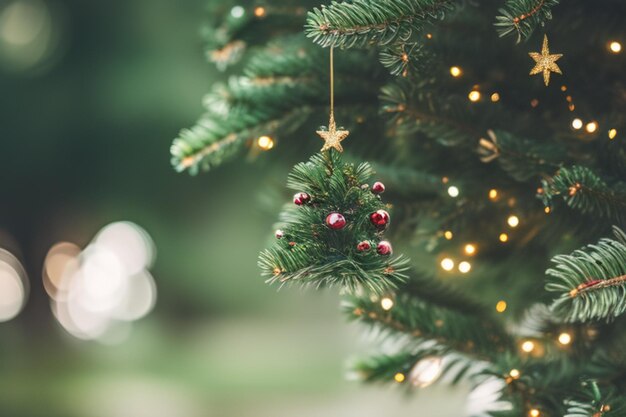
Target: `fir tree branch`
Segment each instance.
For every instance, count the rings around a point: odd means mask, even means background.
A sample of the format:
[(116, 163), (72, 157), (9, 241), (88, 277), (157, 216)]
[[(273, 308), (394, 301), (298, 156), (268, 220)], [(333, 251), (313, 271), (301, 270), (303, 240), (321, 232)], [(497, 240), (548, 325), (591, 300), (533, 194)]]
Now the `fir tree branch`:
[(538, 26), (543, 25), (552, 18), (551, 8), (558, 4), (559, 0), (507, 0), (503, 8), (498, 11), (502, 14), (496, 17), (496, 21), (495, 25), (497, 28), (500, 36), (505, 36), (512, 33), (516, 33), (518, 43), (523, 39), (528, 38)]
[(611, 187), (598, 175), (589, 168), (580, 166), (574, 166), (566, 168), (561, 168), (553, 177), (543, 180), (539, 196), (546, 207), (552, 207), (555, 199), (561, 199), (572, 209), (584, 214), (599, 217), (609, 222), (621, 225), (626, 224), (626, 193), (624, 184), (618, 182)]
[(584, 321), (601, 319), (610, 320), (626, 312), (626, 304), (624, 298), (626, 291), (626, 236), (621, 230), (614, 228), (616, 239), (603, 239), (597, 244), (575, 251), (570, 255), (558, 255), (551, 260), (557, 265), (546, 271), (548, 278), (546, 289), (559, 295), (551, 307), (555, 314), (567, 321)]
[(341, 2), (332, 1), (330, 5), (315, 9), (308, 14), (306, 28), (306, 34), (315, 42), (325, 47), (330, 46), (345, 48), (358, 47), (375, 44), (384, 46), (397, 41), (405, 42), (411, 37), (413, 32), (421, 29), (424, 24), (436, 19), (442, 19), (445, 13), (453, 8), (455, 2), (451, 0), (389, 0), (382, 2), (371, 0), (356, 0), (349, 2)]

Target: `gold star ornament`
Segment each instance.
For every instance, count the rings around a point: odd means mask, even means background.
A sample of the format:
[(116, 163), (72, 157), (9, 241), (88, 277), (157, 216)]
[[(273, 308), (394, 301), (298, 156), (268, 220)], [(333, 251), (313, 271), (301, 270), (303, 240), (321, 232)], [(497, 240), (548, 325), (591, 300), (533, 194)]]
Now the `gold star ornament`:
[(349, 131), (345, 130), (337, 130), (335, 121), (333, 113), (331, 113), (329, 123), (328, 130), (320, 130), (316, 132), (325, 142), (321, 150), (322, 152), (333, 148), (340, 152), (343, 152), (343, 148), (340, 143), (342, 141), (349, 135)]
[(550, 79), (550, 72), (554, 72), (559, 74), (563, 73), (555, 62), (563, 56), (563, 54), (550, 54), (547, 35), (544, 35), (544, 38), (541, 53), (533, 52), (529, 53), (530, 56), (536, 63), (535, 67), (530, 71), (530, 75), (535, 75), (543, 72), (543, 77), (545, 85), (548, 86)]

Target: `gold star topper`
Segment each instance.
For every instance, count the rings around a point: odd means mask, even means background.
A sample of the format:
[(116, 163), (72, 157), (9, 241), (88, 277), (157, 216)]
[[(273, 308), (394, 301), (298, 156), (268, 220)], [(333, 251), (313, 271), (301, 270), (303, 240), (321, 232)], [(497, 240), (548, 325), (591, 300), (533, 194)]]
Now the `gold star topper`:
[(533, 52), (529, 53), (530, 56), (536, 63), (535, 67), (530, 71), (530, 75), (535, 75), (543, 72), (543, 77), (545, 85), (548, 86), (550, 79), (550, 72), (554, 72), (559, 74), (563, 73), (555, 62), (563, 56), (563, 54), (550, 54), (547, 35), (544, 35), (544, 38), (541, 53)]
[(316, 132), (325, 142), (321, 150), (322, 152), (333, 148), (340, 152), (343, 152), (343, 148), (340, 143), (342, 141), (349, 135), (349, 131), (345, 130), (337, 130), (333, 112), (331, 112), (330, 117), (329, 123), (328, 130), (320, 130)]

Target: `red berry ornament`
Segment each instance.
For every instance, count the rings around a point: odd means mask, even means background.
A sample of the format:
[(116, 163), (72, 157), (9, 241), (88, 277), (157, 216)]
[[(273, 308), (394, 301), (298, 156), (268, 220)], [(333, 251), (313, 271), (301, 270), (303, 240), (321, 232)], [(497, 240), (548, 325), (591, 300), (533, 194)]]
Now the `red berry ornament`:
[(281, 229), (275, 231), (275, 237), (278, 239), (280, 239), (284, 237), (284, 233)]
[(346, 221), (344, 216), (342, 214), (335, 212), (331, 212), (326, 218), (326, 225), (332, 229), (337, 230), (341, 229), (346, 225)]
[(377, 246), (377, 253), (381, 255), (390, 255), (392, 252), (392, 248), (391, 244), (387, 241), (380, 241)]
[(367, 241), (361, 241), (357, 246), (357, 251), (362, 252), (367, 251), (371, 249), (371, 246), (369, 242)]
[(374, 194), (380, 194), (384, 192), (385, 190), (385, 185), (381, 182), (376, 182), (372, 185), (372, 189), (371, 189)]
[(294, 204), (299, 205), (299, 206), (309, 202), (310, 198), (309, 194), (308, 194), (304, 192), (299, 192), (301, 193), (296, 193), (293, 198), (293, 200)]
[(384, 210), (377, 210), (377, 211), (371, 214), (370, 216), (370, 220), (372, 224), (378, 227), (385, 227), (389, 222), (390, 218), (388, 213)]

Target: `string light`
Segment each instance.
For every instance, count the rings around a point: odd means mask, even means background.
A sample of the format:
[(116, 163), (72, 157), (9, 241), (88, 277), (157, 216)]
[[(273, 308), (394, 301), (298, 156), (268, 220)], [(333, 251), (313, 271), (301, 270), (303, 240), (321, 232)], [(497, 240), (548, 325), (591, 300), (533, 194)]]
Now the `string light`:
[(490, 200), (496, 200), (498, 196), (498, 191), (495, 189), (491, 189), (488, 195)]
[(528, 340), (524, 342), (523, 342), (521, 346), (522, 351), (528, 353), (532, 352), (535, 348), (535, 343), (529, 340)]
[(511, 227), (514, 228), (518, 226), (520, 221), (518, 217), (514, 215), (510, 215), (507, 220), (507, 224)]
[(468, 273), (471, 269), (471, 265), (469, 262), (465, 261), (464, 261), (460, 263), (459, 264), (459, 271), (462, 273)]
[(399, 372), (394, 375), (394, 380), (399, 383), (402, 383), (405, 379), (405, 375), (403, 373), (399, 373)]
[(598, 124), (594, 121), (590, 122), (586, 124), (585, 128), (588, 133), (592, 133), (596, 131), (598, 127)]
[(529, 416), (532, 417), (539, 417), (540, 415), (540, 411), (537, 409), (531, 409), (529, 412)]
[(499, 236), (499, 240), (504, 243), (505, 242), (507, 242), (509, 238), (507, 234), (505, 233), (501, 233)]
[(510, 377), (512, 377), (514, 379), (518, 379), (520, 376), (520, 371), (516, 369), (511, 369), (511, 371), (509, 373)]
[(391, 309), (393, 307), (394, 303), (392, 299), (388, 297), (385, 297), (381, 299), (381, 303), (380, 303), (383, 310), (387, 311)]
[(558, 342), (563, 345), (567, 345), (571, 343), (572, 339), (571, 335), (568, 333), (566, 332), (562, 332), (558, 337)]
[(456, 198), (459, 194), (459, 189), (455, 186), (450, 186), (447, 191), (450, 197)]
[(622, 46), (620, 42), (616, 41), (612, 41), (609, 43), (609, 47), (610, 51), (616, 54), (621, 52), (622, 48)]
[(544, 210), (545, 213), (548, 214), (551, 212), (551, 208), (549, 207), (545, 207)]
[(452, 232), (448, 230), (449, 231), (445, 231), (444, 234), (445, 239), (450, 240), (453, 238), (453, 234)]
[(616, 136), (617, 134), (617, 130), (614, 128), (613, 128), (608, 131), (608, 135), (609, 139), (613, 140)]
[(258, 7), (256, 7), (254, 11), (255, 16), (259, 17), (263, 17), (265, 15), (266, 11), (264, 7), (260, 6)]
[(507, 303), (503, 300), (501, 300), (497, 302), (496, 307), (496, 311), (499, 313), (503, 313), (507, 308)]
[(427, 39), (432, 39), (433, 37), (434, 36), (430, 33), (427, 33), (426, 36)]
[(454, 268), (455, 264), (453, 260), (449, 258), (444, 258), (441, 262), (440, 264), (443, 270), (444, 269), (446, 271), (450, 271)]
[(480, 92), (476, 90), (472, 90), (468, 95), (469, 100), (473, 102), (475, 102), (479, 101), (481, 97), (481, 93)]
[(532, 99), (530, 103), (531, 107), (536, 108), (538, 106), (539, 102), (539, 100), (535, 98), (536, 99)]
[(476, 252), (476, 246), (473, 244), (468, 244), (470, 243), (466, 244), (464, 248), (464, 252), (468, 255), (474, 255)]
[(453, 66), (451, 67), (450, 68), (450, 72), (451, 76), (456, 78), (461, 76), (462, 74), (462, 69), (457, 66)]
[(577, 118), (576, 118), (572, 120), (572, 127), (577, 130), (581, 129), (583, 125), (583, 121), (581, 119)]
[(260, 136), (257, 140), (257, 144), (262, 150), (266, 151), (272, 149), (274, 146), (274, 141), (271, 137), (264, 135), (265, 136)]
[(491, 101), (494, 102), (498, 102), (500, 100), (500, 96), (499, 93), (495, 92), (490, 96)]

